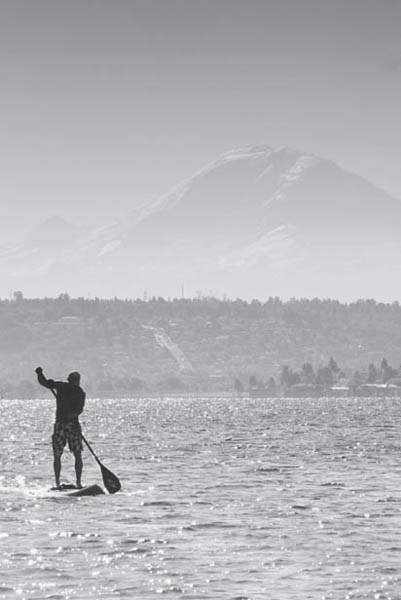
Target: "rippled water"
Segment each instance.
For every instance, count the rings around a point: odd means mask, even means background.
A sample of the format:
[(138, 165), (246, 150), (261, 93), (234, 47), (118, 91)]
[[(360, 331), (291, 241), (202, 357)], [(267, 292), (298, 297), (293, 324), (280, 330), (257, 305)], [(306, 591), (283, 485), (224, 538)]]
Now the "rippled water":
[[(137, 400), (88, 400), (82, 427), (105, 465), (119, 476), (124, 487), (121, 493), (90, 498), (67, 498), (48, 491), (53, 479), (50, 437), (54, 408), (52, 401), (1, 401), (0, 473), (2, 494), (0, 518), (0, 598), (61, 599), (156, 598), (160, 595), (185, 599), (277, 599), (370, 598), (378, 600), (401, 597), (401, 463), (398, 400), (326, 399), (245, 400), (231, 399), (145, 399)], [(89, 453), (85, 451), (84, 482), (101, 483), (99, 469)], [(73, 460), (67, 453), (62, 464), (64, 477), (73, 481)]]

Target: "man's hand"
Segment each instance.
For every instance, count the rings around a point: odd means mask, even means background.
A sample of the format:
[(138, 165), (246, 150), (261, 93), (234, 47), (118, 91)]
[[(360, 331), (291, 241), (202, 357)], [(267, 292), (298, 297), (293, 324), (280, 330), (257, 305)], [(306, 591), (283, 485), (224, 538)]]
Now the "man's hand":
[(42, 367), (38, 367), (35, 369), (35, 373), (39, 375), (39, 373), (40, 375), (43, 371)]

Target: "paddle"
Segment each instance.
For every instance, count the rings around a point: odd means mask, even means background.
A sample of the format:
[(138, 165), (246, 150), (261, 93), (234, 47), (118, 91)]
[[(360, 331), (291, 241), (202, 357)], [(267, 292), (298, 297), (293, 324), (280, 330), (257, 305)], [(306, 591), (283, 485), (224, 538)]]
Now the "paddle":
[[(121, 488), (121, 484), (117, 476), (104, 466), (99, 459), (91, 447), (89, 443), (81, 432), (81, 437), (83, 441), (86, 445), (100, 467), (104, 484), (107, 490), (111, 494), (118, 492)], [(57, 400), (57, 396), (54, 390), (50, 388), (52, 393)]]
[(121, 484), (117, 476), (104, 466), (94, 452), (89, 443), (81, 432), (81, 437), (84, 442), (93, 456), (97, 462), (101, 470), (104, 485), (109, 493), (113, 494), (117, 492), (121, 489)]

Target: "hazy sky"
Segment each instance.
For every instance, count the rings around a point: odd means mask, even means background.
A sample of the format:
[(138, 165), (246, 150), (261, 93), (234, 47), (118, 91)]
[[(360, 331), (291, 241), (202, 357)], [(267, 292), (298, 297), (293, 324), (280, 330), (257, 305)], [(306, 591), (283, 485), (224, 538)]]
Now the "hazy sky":
[(0, 74), (1, 78), (0, 145), (1, 206), (0, 241), (16, 234), (49, 215), (59, 214), (76, 222), (101, 223), (169, 190), (173, 185), (230, 148), (251, 144), (286, 145), (330, 158), (350, 170), (358, 173), (401, 198), (400, 140), (401, 72), (401, 1), (394, 0), (0, 0)]

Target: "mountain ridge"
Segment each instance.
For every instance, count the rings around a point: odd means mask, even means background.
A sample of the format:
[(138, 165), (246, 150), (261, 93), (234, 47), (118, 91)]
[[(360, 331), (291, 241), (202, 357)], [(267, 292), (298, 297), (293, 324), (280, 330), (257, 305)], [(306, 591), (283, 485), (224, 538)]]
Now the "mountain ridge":
[(29, 238), (19, 251), (0, 251), (0, 261), (8, 288), (21, 288), (29, 294), (56, 294), (66, 290), (76, 296), (89, 292), (99, 296), (139, 297), (146, 289), (152, 294), (168, 297), (178, 295), (183, 285), (194, 294), (197, 290), (248, 298), (275, 295), (286, 297), (331, 297), (343, 299), (365, 297), (393, 300), (401, 295), (401, 286), (396, 284), (400, 271), (398, 260), (401, 248), (401, 202), (359, 176), (344, 170), (332, 161), (285, 147), (276, 148), (261, 145), (241, 147), (224, 153), (175, 186), (153, 202), (139, 206), (120, 219), (101, 229), (83, 230), (71, 225), (74, 235), (52, 253), (45, 246), (35, 253), (29, 252)]

